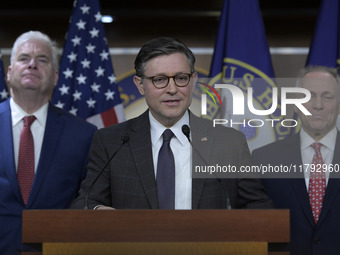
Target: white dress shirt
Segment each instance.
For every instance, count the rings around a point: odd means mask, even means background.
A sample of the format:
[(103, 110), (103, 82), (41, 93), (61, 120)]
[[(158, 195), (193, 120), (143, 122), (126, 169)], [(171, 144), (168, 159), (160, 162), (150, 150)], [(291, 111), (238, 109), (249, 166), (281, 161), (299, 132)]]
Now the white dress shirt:
[(39, 110), (32, 114), (28, 114), (18, 105), (14, 101), (12, 97), (10, 100), (11, 114), (12, 124), (13, 142), (15, 159), (16, 169), (18, 165), (19, 148), (21, 132), (23, 128), (23, 117), (30, 115), (35, 115), (36, 119), (31, 126), (31, 131), (33, 136), (34, 144), (35, 171), (36, 171), (38, 164), (42, 146), (44, 135), (46, 123), (48, 107), (48, 103), (42, 106)]
[[(302, 162), (304, 166), (305, 181), (308, 192), (309, 185), (310, 167), (308, 167), (312, 162), (315, 152), (315, 150), (310, 146), (316, 141), (301, 128), (300, 136), (301, 146), (301, 150)], [(320, 151), (324, 162), (328, 167), (332, 163), (334, 154), (337, 132), (338, 129), (334, 128), (325, 136), (318, 142), (322, 144)], [(326, 185), (328, 182), (330, 173), (327, 170), (326, 175)]]
[[(170, 142), (170, 146), (174, 155), (175, 163), (175, 209), (191, 209), (192, 191), (191, 166), (191, 147), (187, 137), (183, 134), (182, 130), (182, 126), (186, 124), (189, 126), (189, 115), (187, 111), (184, 116), (174, 125), (170, 128), (174, 135)], [(155, 176), (157, 176), (157, 168), (158, 154), (163, 142), (162, 135), (166, 128), (154, 118), (150, 112), (149, 113), (151, 138), (154, 168)]]

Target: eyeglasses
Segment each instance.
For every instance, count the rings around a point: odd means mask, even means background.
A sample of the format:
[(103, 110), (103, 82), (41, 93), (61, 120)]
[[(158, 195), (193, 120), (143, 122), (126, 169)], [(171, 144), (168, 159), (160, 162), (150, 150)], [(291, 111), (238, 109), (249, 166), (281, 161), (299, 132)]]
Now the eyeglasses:
[(171, 77), (173, 79), (176, 86), (180, 87), (184, 87), (188, 85), (190, 81), (192, 74), (184, 73), (180, 74), (179, 74), (172, 76), (159, 75), (150, 77), (146, 76), (143, 75), (142, 78), (146, 79), (150, 79), (155, 87), (159, 89), (165, 88), (168, 84)]

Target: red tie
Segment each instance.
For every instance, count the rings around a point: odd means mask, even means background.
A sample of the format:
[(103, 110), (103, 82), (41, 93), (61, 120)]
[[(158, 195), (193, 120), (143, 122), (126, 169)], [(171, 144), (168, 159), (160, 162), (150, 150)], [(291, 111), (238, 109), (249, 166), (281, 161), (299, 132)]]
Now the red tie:
[(21, 133), (20, 140), (19, 152), (18, 165), (17, 173), (19, 185), (22, 197), (26, 206), (28, 201), (31, 189), (34, 179), (34, 171), (35, 167), (34, 160), (34, 143), (32, 134), (30, 128), (31, 125), (34, 121), (36, 119), (35, 116), (27, 116), (23, 118), (24, 122), (24, 126)]
[[(313, 143), (311, 146), (315, 149), (315, 154), (313, 158), (312, 163), (315, 167), (313, 168), (318, 170), (320, 171), (311, 171), (310, 175), (309, 186), (309, 197), (312, 211), (315, 222), (316, 223), (318, 222), (323, 202), (323, 200), (326, 188), (326, 183), (325, 174), (322, 170), (322, 165), (324, 164), (320, 150), (321, 144), (319, 143)], [(316, 165), (321, 164), (320, 167)]]

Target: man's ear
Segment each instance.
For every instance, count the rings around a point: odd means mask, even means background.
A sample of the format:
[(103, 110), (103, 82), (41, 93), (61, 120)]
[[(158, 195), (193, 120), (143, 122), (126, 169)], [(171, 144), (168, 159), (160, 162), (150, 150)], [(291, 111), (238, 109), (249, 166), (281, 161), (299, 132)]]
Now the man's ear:
[(54, 86), (56, 86), (58, 81), (59, 76), (59, 72), (57, 69), (54, 74)]
[(192, 84), (193, 82), (192, 90), (194, 90), (196, 86), (198, 80), (198, 76), (197, 72), (194, 72), (192, 75)]
[(12, 66), (8, 66), (7, 77), (7, 81), (10, 81), (11, 73)]
[(144, 95), (144, 87), (142, 78), (138, 76), (134, 76), (133, 79), (134, 83), (139, 91), (141, 95)]

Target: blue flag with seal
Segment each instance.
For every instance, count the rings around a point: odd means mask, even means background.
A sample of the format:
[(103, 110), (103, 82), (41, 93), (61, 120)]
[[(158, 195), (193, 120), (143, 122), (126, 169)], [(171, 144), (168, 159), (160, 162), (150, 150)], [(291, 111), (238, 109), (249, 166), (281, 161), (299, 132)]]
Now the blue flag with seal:
[[(340, 62), (340, 0), (323, 0), (321, 3), (317, 20), (312, 41), (310, 47), (309, 53), (307, 58), (306, 65), (312, 65), (325, 66), (335, 68), (339, 68)], [(340, 74), (340, 68), (339, 71)]]
[[(257, 0), (225, 0), (221, 14), (220, 21), (209, 77), (211, 85), (219, 83), (233, 85), (242, 90), (246, 102), (250, 87), (252, 90), (252, 103), (254, 107), (259, 110), (265, 110), (270, 109), (274, 98), (273, 88), (277, 87), (275, 83), (273, 70), (269, 48), (266, 37), (260, 8)], [(226, 124), (243, 132), (246, 136), (250, 150), (255, 149), (271, 142), (285, 138), (289, 132), (288, 127), (281, 124), (285, 117), (281, 115), (279, 98), (276, 109), (271, 114), (264, 116), (253, 114), (245, 104), (243, 115), (235, 115), (233, 111), (232, 98), (231, 93), (226, 89), (221, 89), (221, 94), (222, 104), (220, 117), (225, 120)]]
[(5, 80), (5, 74), (3, 64), (1, 52), (0, 53), (0, 103), (6, 100), (9, 96), (8, 89)]
[[(340, 0), (323, 0), (321, 3), (316, 24), (312, 41), (310, 46), (309, 53), (307, 58), (306, 65), (324, 66), (338, 69), (338, 73), (340, 74)], [(340, 118), (338, 117), (337, 123), (337, 127), (340, 128)]]
[(73, 13), (71, 18), (59, 70), (59, 79), (52, 98), (52, 103), (94, 124), (99, 128), (108, 126), (125, 120), (124, 110), (113, 69), (111, 58), (108, 48), (105, 35), (104, 26), (101, 20), (100, 6), (98, 0), (76, 0), (74, 3)]

